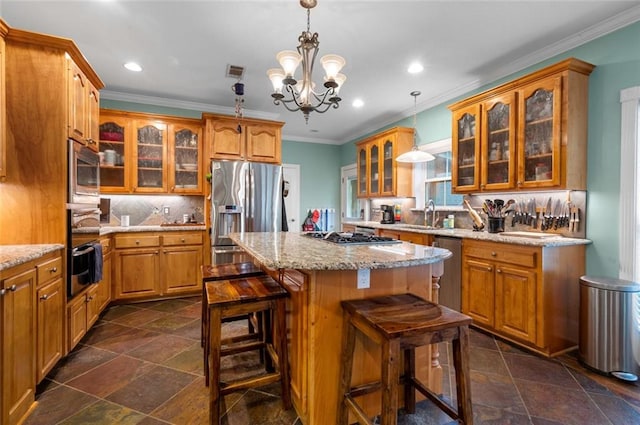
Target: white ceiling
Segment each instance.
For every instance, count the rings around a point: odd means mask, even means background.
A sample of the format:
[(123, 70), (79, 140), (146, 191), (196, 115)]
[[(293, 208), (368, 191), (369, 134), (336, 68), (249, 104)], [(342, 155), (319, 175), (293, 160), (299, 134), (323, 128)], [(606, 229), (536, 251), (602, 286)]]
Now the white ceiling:
[[(265, 70), (278, 66), (274, 55), (281, 50), (295, 50), (298, 36), (306, 27), (306, 13), (297, 0), (238, 0), (162, 1), (124, 0), (46, 1), (1, 0), (0, 14), (11, 27), (72, 38), (106, 85), (101, 95), (106, 99), (125, 100), (206, 111), (233, 114), (235, 96), (230, 87), (237, 80), (225, 77), (228, 64), (245, 67), (245, 116), (286, 121), (282, 136), (288, 140), (342, 144), (414, 113), (411, 91), (419, 89), (418, 111), (450, 100), (469, 91), (636, 21), (640, 20), (640, 1), (599, 0), (512, 1), (403, 0), (318, 0), (318, 6), (311, 11), (311, 32), (319, 32), (320, 56), (329, 53), (341, 54), (347, 62), (343, 72), (348, 78), (340, 93), (343, 100), (339, 109), (320, 114), (312, 113), (306, 126), (301, 112), (290, 112), (272, 104), (271, 87)], [(406, 73), (409, 62), (422, 61), (426, 69), (419, 76)], [(137, 61), (145, 70), (141, 73), (132, 73), (122, 67), (126, 61)], [(317, 63), (313, 79), (321, 86), (322, 68)], [(362, 109), (354, 109), (351, 104), (355, 97), (366, 102)]]

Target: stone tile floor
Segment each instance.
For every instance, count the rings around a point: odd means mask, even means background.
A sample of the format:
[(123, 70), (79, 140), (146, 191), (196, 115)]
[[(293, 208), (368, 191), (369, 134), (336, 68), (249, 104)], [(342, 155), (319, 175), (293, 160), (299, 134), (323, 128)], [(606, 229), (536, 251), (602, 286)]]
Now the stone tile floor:
[[(208, 393), (202, 373), (202, 350), (200, 346), (200, 297), (110, 307), (73, 352), (54, 369), (38, 388), (36, 407), (25, 425), (91, 424), (95, 425), (130, 424), (154, 425), (158, 424), (195, 425), (208, 424)], [(472, 331), (470, 361), (475, 424), (598, 425), (640, 424), (640, 384), (623, 382), (588, 371), (580, 365), (574, 352), (549, 361), (478, 331)], [(282, 411), (278, 384), (258, 390), (250, 390), (225, 397), (226, 412), (222, 422), (229, 425), (301, 425), (294, 410)], [(399, 425), (442, 425), (455, 423), (430, 403), (421, 401), (415, 414), (400, 414)], [(224, 373), (242, 374), (257, 364), (256, 356), (246, 354), (237, 359), (224, 358)], [(449, 345), (442, 344), (440, 350), (444, 373), (444, 398), (450, 402), (454, 380), (449, 365)], [(225, 332), (239, 331), (242, 324), (226, 324)]]

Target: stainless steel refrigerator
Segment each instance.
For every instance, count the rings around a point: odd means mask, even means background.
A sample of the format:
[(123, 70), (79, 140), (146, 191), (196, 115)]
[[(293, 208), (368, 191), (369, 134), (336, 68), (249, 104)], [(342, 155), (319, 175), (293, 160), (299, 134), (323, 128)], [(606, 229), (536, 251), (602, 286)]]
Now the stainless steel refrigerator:
[(243, 261), (247, 259), (240, 248), (233, 244), (228, 235), (234, 232), (272, 232), (281, 230), (282, 212), (282, 167), (278, 165), (255, 163), (240, 161), (213, 161), (211, 165), (212, 187), (211, 229), (212, 251), (212, 263), (215, 265)]

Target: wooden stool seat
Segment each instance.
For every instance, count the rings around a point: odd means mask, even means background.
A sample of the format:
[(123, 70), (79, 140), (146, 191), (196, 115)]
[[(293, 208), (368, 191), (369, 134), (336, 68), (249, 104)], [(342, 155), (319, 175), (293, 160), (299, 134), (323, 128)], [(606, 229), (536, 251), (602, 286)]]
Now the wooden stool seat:
[[(221, 413), (220, 405), (223, 396), (232, 392), (261, 386), (280, 381), (284, 408), (289, 409), (291, 405), (286, 332), (286, 308), (285, 303), (288, 293), (270, 276), (265, 275), (219, 281), (214, 285), (206, 285), (206, 295), (208, 331), (208, 355), (206, 364), (210, 378), (210, 424), (219, 425)], [(221, 357), (258, 349), (264, 349), (266, 373), (222, 383), (220, 376)], [(223, 318), (262, 312), (263, 327), (262, 340), (258, 342), (240, 343), (232, 338), (224, 340), (220, 337)]]
[[(364, 411), (357, 403), (355, 398), (378, 390), (382, 391), (382, 407), (380, 425), (397, 425), (397, 405), (400, 384), (404, 387), (404, 405), (407, 412), (415, 412), (415, 390), (421, 393), (459, 423), (469, 425), (473, 423), (470, 395), (470, 382), (468, 360), (468, 325), (473, 321), (470, 317), (445, 307), (422, 299), (412, 294), (401, 294), (341, 302), (344, 313), (343, 339), (338, 409), (338, 424), (348, 425), (349, 411), (353, 412), (361, 423), (373, 424)], [(443, 401), (415, 377), (415, 347), (451, 340), (453, 349), (454, 365), (456, 373), (457, 411)], [(356, 334), (356, 330), (382, 347), (381, 382), (352, 387), (351, 380)], [(400, 380), (400, 353), (404, 353), (404, 374)]]
[[(206, 286), (211, 282), (246, 277), (265, 275), (264, 271), (251, 262), (242, 262), (217, 265), (202, 265), (201, 270), (203, 285), (202, 284), (201, 339), (201, 345), (204, 349), (204, 373), (207, 386), (209, 381), (208, 369), (206, 365), (208, 353), (208, 332), (206, 296)], [(261, 335), (260, 322), (259, 318), (246, 314), (238, 316), (225, 318), (223, 322), (231, 322), (241, 320), (247, 320), (248, 328), (248, 333), (241, 338), (248, 339), (261, 339)], [(263, 360), (262, 354), (260, 359)]]

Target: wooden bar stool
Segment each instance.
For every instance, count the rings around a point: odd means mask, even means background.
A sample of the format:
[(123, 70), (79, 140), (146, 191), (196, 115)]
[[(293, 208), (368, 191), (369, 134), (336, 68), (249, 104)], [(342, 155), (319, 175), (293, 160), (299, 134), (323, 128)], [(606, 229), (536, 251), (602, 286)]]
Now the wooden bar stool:
[[(221, 417), (220, 407), (223, 396), (236, 391), (267, 385), (280, 380), (283, 405), (285, 409), (291, 408), (290, 386), (288, 364), (285, 303), (288, 293), (272, 278), (267, 275), (220, 281), (215, 285), (207, 285), (206, 290), (209, 339), (209, 345), (207, 365), (210, 378), (210, 424), (218, 425)], [(227, 382), (221, 382), (220, 377), (221, 357), (258, 349), (264, 349), (266, 373)], [(262, 341), (247, 343), (238, 343), (228, 339), (222, 341), (221, 332), (223, 318), (261, 312), (265, 324)]]
[[(381, 425), (397, 425), (397, 409), (399, 386), (404, 385), (404, 405), (407, 412), (415, 413), (415, 390), (419, 391), (448, 415), (462, 424), (469, 425), (473, 423), (472, 407), (470, 397), (470, 382), (468, 360), (468, 326), (473, 319), (465, 315), (410, 294), (402, 294), (347, 301), (342, 301), (344, 319), (338, 407), (338, 425), (347, 425), (350, 409), (362, 424), (373, 424), (364, 411), (357, 403), (355, 398), (378, 390), (382, 391)], [(443, 341), (452, 341), (457, 393), (457, 411), (441, 400), (415, 377), (415, 348), (424, 345), (438, 343)], [(356, 330), (381, 346), (381, 381), (352, 388), (351, 381)], [(404, 355), (404, 376), (399, 380), (401, 351)]]
[[(201, 266), (203, 286), (202, 284), (202, 292), (201, 333), (201, 345), (203, 348), (203, 359), (205, 383), (208, 387), (209, 381), (209, 373), (207, 365), (208, 351), (209, 347), (208, 340), (208, 323), (206, 291), (206, 286), (222, 280), (265, 275), (264, 271), (254, 264), (250, 262), (244, 262), (240, 263), (235, 263), (216, 265), (205, 265)], [(248, 332), (245, 336), (236, 337), (236, 341), (245, 340), (258, 339), (262, 338), (261, 319), (248, 314), (223, 319), (223, 323), (241, 320), (247, 320), (248, 328)], [(261, 352), (261, 362), (265, 359)]]

